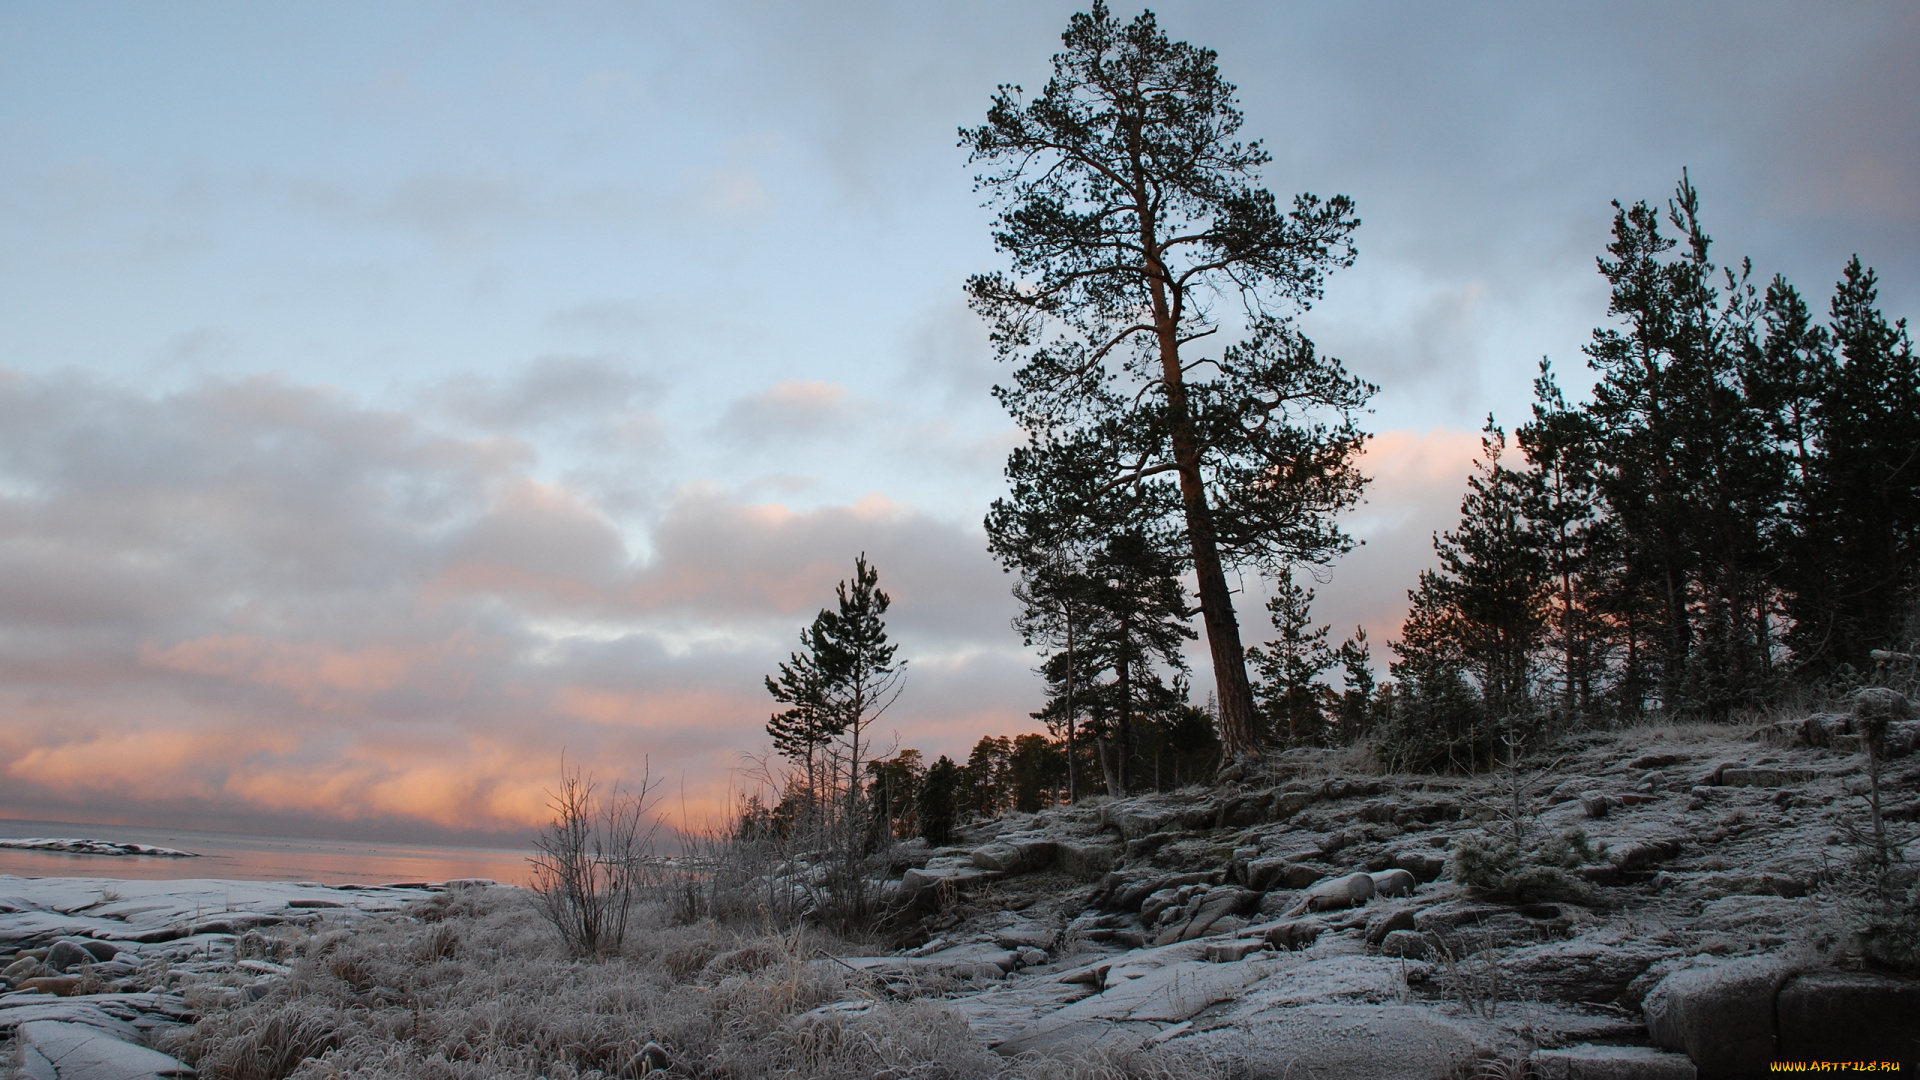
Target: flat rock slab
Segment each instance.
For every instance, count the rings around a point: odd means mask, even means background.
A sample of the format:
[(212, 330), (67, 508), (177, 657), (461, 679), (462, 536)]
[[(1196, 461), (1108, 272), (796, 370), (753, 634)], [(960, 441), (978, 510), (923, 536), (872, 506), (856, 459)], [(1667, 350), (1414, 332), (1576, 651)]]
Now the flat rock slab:
[(235, 881), (214, 879), (134, 880), (79, 878), (28, 878), (0, 874), (0, 947), (26, 947), (66, 936), (140, 942), (168, 941), (197, 931), (231, 933), (256, 925), (312, 915), (312, 902), (364, 911), (395, 911), (427, 894), (428, 886), (329, 887), (308, 883)]
[(1691, 1060), (1683, 1055), (1668, 1053), (1646, 1047), (1581, 1045), (1567, 1048), (1535, 1051), (1529, 1059), (1538, 1080), (1696, 1080), (1697, 1072)]
[(1802, 974), (1788, 981), (1781, 989), (1776, 1002), (1781, 1058), (1793, 1060), (1894, 1061), (1920, 1065), (1920, 981), (1863, 972), (1823, 972)]
[(1419, 1006), (1316, 1004), (1286, 1009), (1276, 1009), (1167, 1040), (1153, 1053), (1190, 1061), (1196, 1056), (1233, 1066), (1235, 1076), (1250, 1080), (1443, 1080), (1467, 1074), (1475, 1057), (1498, 1046), (1498, 1035), (1479, 1022), (1453, 1018)]
[(1006, 1057), (1033, 1051), (1047, 1056), (1064, 1050), (1121, 1044), (1133, 1049), (1167, 1028), (1180, 1023), (1212, 1005), (1239, 997), (1247, 987), (1269, 974), (1273, 963), (1255, 958), (1232, 964), (1207, 963), (1203, 960), (1188, 960), (1167, 964), (1136, 979), (1126, 979), (1097, 994), (1050, 1014), (994, 1048)]
[(29, 1080), (154, 1080), (195, 1076), (194, 1069), (167, 1055), (120, 1039), (88, 1024), (43, 1020), (20, 1024), (16, 1034), (21, 1062), (21, 1075)]

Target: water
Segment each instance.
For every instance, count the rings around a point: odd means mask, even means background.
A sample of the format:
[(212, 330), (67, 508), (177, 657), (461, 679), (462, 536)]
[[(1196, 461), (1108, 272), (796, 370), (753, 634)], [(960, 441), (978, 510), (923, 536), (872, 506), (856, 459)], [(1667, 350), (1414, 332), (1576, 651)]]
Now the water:
[(198, 853), (198, 858), (87, 855), (0, 848), (0, 873), (31, 877), (90, 877), (132, 879), (218, 878), (222, 879), (372, 884), (431, 881), (479, 877), (512, 884), (526, 884), (530, 850), (266, 836), (177, 829), (0, 820), (0, 838), (36, 837), (102, 840), (153, 845)]

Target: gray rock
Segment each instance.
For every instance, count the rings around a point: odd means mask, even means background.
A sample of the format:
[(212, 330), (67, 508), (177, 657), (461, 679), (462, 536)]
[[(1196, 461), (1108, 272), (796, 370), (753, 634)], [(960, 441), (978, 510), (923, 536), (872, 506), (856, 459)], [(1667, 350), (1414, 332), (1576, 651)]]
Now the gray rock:
[(1920, 981), (1864, 972), (1821, 972), (1798, 975), (1786, 982), (1779, 992), (1776, 1005), (1780, 1057), (1793, 1060), (1920, 1062)]
[(1528, 1058), (1535, 1076), (1540, 1080), (1696, 1080), (1697, 1073), (1694, 1064), (1686, 1057), (1646, 1047), (1583, 1044), (1559, 1049), (1537, 1050)]
[(1375, 913), (1366, 923), (1366, 940), (1371, 945), (1379, 946), (1389, 934), (1399, 931), (1411, 931), (1415, 929), (1415, 910), (1409, 905)]
[(971, 855), (973, 865), (984, 870), (1013, 874), (1025, 873), (1050, 868), (1056, 860), (1058, 844), (1051, 839), (1021, 838), (1016, 840), (997, 842), (974, 850)]
[(1502, 981), (1524, 988), (1528, 995), (1542, 999), (1581, 1003), (1617, 1003), (1633, 981), (1659, 961), (1675, 954), (1675, 950), (1623, 935), (1604, 936), (1599, 933), (1522, 948), (1501, 959)]
[(1249, 928), (1248, 933), (1260, 932), (1265, 940), (1279, 950), (1297, 950), (1311, 946), (1326, 927), (1325, 921), (1318, 919), (1290, 919), (1264, 928)]
[(1059, 870), (1071, 876), (1084, 880), (1095, 880), (1121, 862), (1122, 850), (1119, 846), (1099, 842), (1076, 840), (1061, 840), (1056, 845), (1056, 864)]
[(1245, 939), (1236, 941), (1208, 943), (1204, 956), (1206, 962), (1215, 963), (1237, 962), (1253, 954), (1270, 948), (1269, 942), (1258, 939)]
[(1391, 869), (1384, 871), (1376, 872), (1369, 875), (1373, 883), (1373, 891), (1375, 896), (1411, 896), (1415, 890), (1416, 880), (1409, 871), (1402, 869)]
[(28, 1080), (148, 1080), (194, 1076), (194, 1070), (171, 1056), (121, 1040), (90, 1025), (57, 1021), (32, 1021), (20, 1024), (15, 1031), (22, 1076)]
[(1177, 838), (1177, 834), (1166, 832), (1159, 832), (1126, 841), (1124, 855), (1127, 862), (1136, 862), (1148, 858), (1162, 847)]
[(1851, 712), (1854, 717), (1866, 720), (1888, 719), (1893, 720), (1908, 719), (1913, 716), (1912, 705), (1904, 695), (1890, 688), (1880, 687), (1864, 687), (1854, 692), (1851, 703)]
[(1316, 1004), (1293, 1008), (1273, 1009), (1226, 1025), (1177, 1037), (1161, 1045), (1155, 1053), (1177, 1061), (1209, 1060), (1234, 1063), (1234, 1075), (1250, 1080), (1366, 1077), (1370, 1080), (1443, 1080), (1459, 1074), (1456, 1069), (1497, 1045), (1499, 1036), (1486, 1024), (1447, 1016), (1416, 1006)]
[(1775, 788), (1799, 785), (1813, 780), (1816, 775), (1812, 770), (1765, 767), (1727, 767), (1720, 771), (1718, 783), (1723, 786), (1740, 787), (1764, 787)]
[(1372, 878), (1367, 873), (1355, 873), (1343, 877), (1324, 882), (1309, 890), (1290, 914), (1296, 915), (1309, 912), (1364, 905), (1373, 895), (1374, 887)]
[(1418, 882), (1424, 884), (1437, 880), (1445, 868), (1446, 862), (1445, 856), (1435, 852), (1419, 851), (1399, 851), (1389, 857), (1389, 867), (1409, 871)]
[(1583, 812), (1589, 819), (1604, 819), (1614, 804), (1613, 800), (1601, 792), (1591, 790), (1582, 792), (1580, 796)]
[(1642, 1005), (1652, 1043), (1664, 1049), (1685, 1053), (1695, 1064), (1702, 1080), (1766, 1072), (1768, 1062), (1778, 1058), (1774, 1008), (1778, 990), (1793, 972), (1784, 962), (1770, 955), (1685, 968), (1667, 976), (1649, 993)]
[(46, 966), (57, 972), (64, 973), (71, 968), (84, 964), (93, 964), (96, 959), (92, 953), (70, 940), (60, 940), (52, 945), (44, 962)]
[(1258, 892), (1276, 889), (1303, 889), (1318, 881), (1324, 876), (1318, 871), (1283, 858), (1270, 858), (1250, 861), (1247, 865), (1247, 881), (1249, 886)]
[(1381, 955), (1410, 959), (1425, 959), (1438, 951), (1436, 944), (1429, 935), (1410, 929), (1399, 929), (1388, 932), (1379, 943)]

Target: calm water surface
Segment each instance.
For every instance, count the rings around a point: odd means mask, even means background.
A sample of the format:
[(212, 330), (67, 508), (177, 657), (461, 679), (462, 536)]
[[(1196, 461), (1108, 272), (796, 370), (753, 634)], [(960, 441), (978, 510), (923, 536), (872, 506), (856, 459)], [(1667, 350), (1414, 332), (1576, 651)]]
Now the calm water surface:
[(132, 879), (208, 878), (374, 884), (480, 877), (513, 884), (526, 884), (528, 850), (263, 836), (190, 830), (0, 820), (0, 838), (43, 837), (137, 843), (195, 852), (200, 858), (84, 855), (0, 848), (0, 874), (39, 877), (69, 876)]

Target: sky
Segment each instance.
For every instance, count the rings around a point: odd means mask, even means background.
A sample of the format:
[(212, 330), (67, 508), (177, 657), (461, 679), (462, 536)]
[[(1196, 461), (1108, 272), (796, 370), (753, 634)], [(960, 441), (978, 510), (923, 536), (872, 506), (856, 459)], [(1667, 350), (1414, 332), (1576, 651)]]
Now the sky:
[[(979, 524), (1018, 434), (989, 396), (997, 365), (960, 289), (967, 274), (1001, 267), (956, 129), (980, 122), (997, 83), (1040, 87), (1073, 3), (52, 4), (0, 1), (0, 817), (414, 839), (524, 836), (566, 762), (609, 783), (659, 777), (668, 814), (700, 822), (751, 786), (771, 704), (761, 684), (862, 551), (878, 566), (909, 675), (881, 729), (888, 744), (959, 756), (980, 736), (1032, 730), (1041, 691)], [(1319, 576), (1318, 620), (1392, 639), (1435, 530), (1451, 525), (1485, 417), (1521, 423), (1543, 355), (1576, 393), (1589, 385), (1579, 349), (1607, 314), (1596, 266), (1616, 200), (1664, 200), (1688, 169), (1722, 259), (1785, 275), (1821, 304), (1850, 254), (1878, 268), (1889, 314), (1920, 311), (1920, 8), (1912, 3), (1186, 3), (1155, 8), (1169, 35), (1213, 48), (1271, 162), (1269, 188), (1355, 198), (1360, 256), (1300, 323), (1326, 351), (1375, 384), (1367, 501), (1344, 519), (1361, 546)], [(1247, 641), (1263, 637), (1262, 581), (1239, 579)]]

